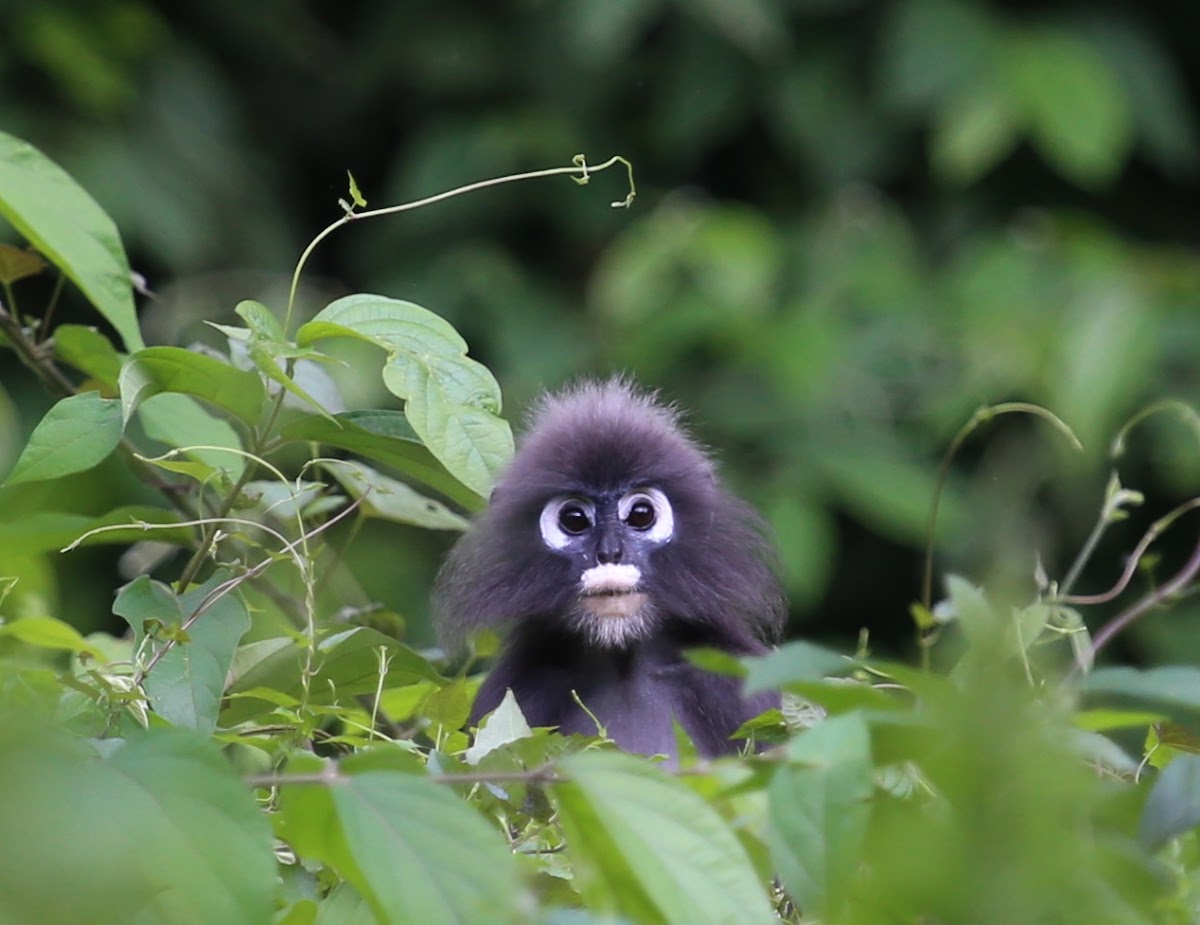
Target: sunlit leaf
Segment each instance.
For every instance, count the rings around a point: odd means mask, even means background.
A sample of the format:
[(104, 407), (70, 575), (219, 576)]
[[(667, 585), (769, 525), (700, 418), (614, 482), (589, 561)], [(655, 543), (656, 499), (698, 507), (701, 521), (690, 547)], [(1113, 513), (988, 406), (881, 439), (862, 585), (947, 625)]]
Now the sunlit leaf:
[(90, 195), (66, 173), (32, 145), (0, 131), (0, 215), (80, 288), (86, 297), (120, 334), (127, 349), (135, 350), (144, 346), (137, 322), (129, 265), (116, 226)]
[(499, 747), (529, 736), (533, 733), (510, 689), (500, 703), (484, 720), (477, 732), (473, 743), (464, 756), (467, 763), (476, 766), (482, 758)]
[(405, 414), (420, 439), (447, 470), (475, 493), (486, 497), (499, 470), (512, 455), (512, 439), (508, 424), (499, 417), (501, 394), (494, 377), (484, 366), (466, 356), (467, 344), (448, 322), (418, 305), (381, 296), (360, 294), (336, 300), (320, 312), (297, 332), (297, 343), (303, 347), (323, 337), (352, 337), (378, 345), (389, 353), (382, 375), (387, 388), (406, 402)]

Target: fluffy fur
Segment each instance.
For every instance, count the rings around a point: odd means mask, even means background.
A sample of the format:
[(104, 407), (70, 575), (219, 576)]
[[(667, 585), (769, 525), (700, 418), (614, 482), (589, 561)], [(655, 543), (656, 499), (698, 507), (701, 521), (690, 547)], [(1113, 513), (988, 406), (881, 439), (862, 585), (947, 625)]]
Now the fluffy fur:
[[(777, 638), (784, 616), (783, 599), (759, 518), (749, 507), (722, 488), (711, 459), (682, 428), (676, 411), (622, 379), (582, 384), (539, 401), (514, 460), (496, 485), (490, 504), (450, 553), (437, 580), (434, 602), (438, 629), (449, 646), (479, 627), (512, 626), (503, 655), (476, 700), (475, 719), (494, 708), (510, 687), (532, 725), (556, 725), (566, 732), (596, 732), (594, 724), (573, 700), (575, 691), (619, 745), (630, 751), (675, 753), (671, 720), (679, 720), (705, 755), (730, 751), (728, 737), (743, 721), (778, 701), (766, 695), (743, 701), (736, 682), (694, 669), (680, 654), (688, 646), (713, 646), (735, 654), (761, 653)], [(582, 612), (579, 564), (546, 548), (539, 535), (539, 515), (549, 499), (566, 493), (590, 497), (647, 487), (658, 487), (670, 500), (676, 525), (672, 539), (654, 551), (636, 589), (646, 599), (619, 629)]]

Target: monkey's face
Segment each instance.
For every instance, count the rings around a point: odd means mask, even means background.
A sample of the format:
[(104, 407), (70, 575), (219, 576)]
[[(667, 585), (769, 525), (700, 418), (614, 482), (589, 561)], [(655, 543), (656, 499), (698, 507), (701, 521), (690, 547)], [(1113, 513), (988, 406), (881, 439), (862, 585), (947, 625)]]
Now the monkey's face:
[(649, 486), (622, 492), (608, 492), (595, 496), (564, 494), (553, 497), (544, 505), (539, 518), (540, 537), (548, 550), (570, 560), (572, 576), (577, 583), (568, 615), (571, 622), (595, 643), (615, 647), (633, 641), (647, 633), (654, 623), (655, 607), (647, 589), (654, 551), (671, 542), (675, 531), (674, 511), (664, 491)]

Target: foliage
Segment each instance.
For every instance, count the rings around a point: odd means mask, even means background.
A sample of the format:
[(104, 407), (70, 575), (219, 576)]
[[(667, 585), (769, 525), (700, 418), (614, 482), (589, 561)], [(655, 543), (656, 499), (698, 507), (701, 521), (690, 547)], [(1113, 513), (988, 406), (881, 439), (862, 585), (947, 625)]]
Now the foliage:
[[(784, 711), (759, 717), (743, 732), (767, 749), (708, 764), (686, 756), (677, 769), (613, 752), (603, 740), (530, 728), (510, 697), (473, 736), (465, 726), (476, 679), (439, 651), (417, 651), (361, 613), (345, 612), (326, 582), (365, 517), (454, 531), (479, 502), (512, 448), (496, 381), (447, 322), (421, 306), (377, 294), (340, 297), (290, 334), (291, 309), (242, 300), (222, 351), (141, 345), (132, 309), (113, 296), (110, 259), (122, 242), (87, 194), (36, 150), (5, 135), (3, 147), (44, 195), (32, 209), (0, 188), (0, 210), (16, 228), (72, 227), (78, 236), (39, 253), (81, 289), (124, 339), (119, 347), (99, 330), (53, 324), (18, 301), (15, 275), (4, 278), (3, 344), (58, 397), (19, 454), (2, 491), (63, 482), (106, 463), (141, 481), (147, 502), (86, 518), (47, 508), (0, 522), (7, 549), (72, 554), (82, 543), (169, 544), (185, 553), (174, 581), (151, 578), (156, 559), (117, 591), (113, 610), (130, 632), (81, 634), (24, 589), (35, 568), (0, 578), (0, 812), (12, 834), (0, 844), (0, 921), (325, 923), (1058, 921), (1186, 923), (1200, 911), (1196, 750), (1200, 669), (1091, 669), (1091, 658), (1116, 631), (1195, 587), (1200, 549), (1164, 583), (1139, 597), (1091, 640), (1077, 609), (1123, 593), (1156, 537), (1195, 505), (1190, 501), (1155, 524), (1110, 592), (1083, 597), (1072, 587), (1103, 533), (1143, 499), (1112, 479), (1095, 530), (1061, 583), (1044, 579), (1034, 601), (1013, 608), (961, 578), (946, 579), (946, 600), (913, 605), (920, 645), (948, 670), (916, 669), (872, 657), (865, 640), (853, 656), (795, 642), (758, 661), (697, 654), (709, 666), (785, 692)], [(385, 351), (382, 383), (405, 403), (403, 412), (333, 410), (322, 371), (332, 337), (357, 338)], [(1015, 406), (1000, 406), (972, 419), (952, 449), (979, 423)], [(410, 482), (443, 495), (445, 503), (420, 495)]]

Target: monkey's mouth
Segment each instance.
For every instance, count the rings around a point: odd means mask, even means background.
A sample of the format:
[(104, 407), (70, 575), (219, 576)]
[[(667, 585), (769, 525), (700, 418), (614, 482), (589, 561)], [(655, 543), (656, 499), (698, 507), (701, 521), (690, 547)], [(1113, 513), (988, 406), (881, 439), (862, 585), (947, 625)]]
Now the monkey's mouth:
[(640, 613), (647, 602), (647, 595), (638, 588), (641, 574), (637, 566), (611, 563), (596, 566), (585, 571), (581, 574), (579, 604), (588, 614), (599, 618), (610, 619), (630, 618)]

